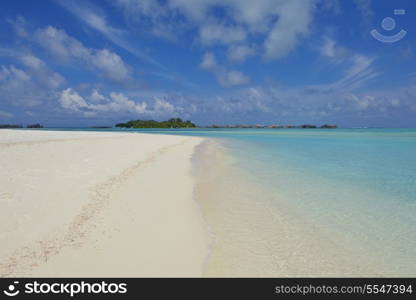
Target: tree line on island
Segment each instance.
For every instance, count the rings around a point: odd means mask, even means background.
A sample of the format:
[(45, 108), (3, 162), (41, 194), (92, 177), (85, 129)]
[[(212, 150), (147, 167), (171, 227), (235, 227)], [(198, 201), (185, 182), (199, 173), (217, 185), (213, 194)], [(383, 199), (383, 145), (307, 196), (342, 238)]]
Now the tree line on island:
[(132, 120), (125, 123), (119, 123), (115, 125), (116, 127), (125, 128), (193, 128), (197, 127), (195, 124), (188, 120), (184, 121), (180, 118), (172, 118), (170, 119), (165, 121), (145, 120)]
[[(0, 128), (8, 129), (19, 128), (24, 128), (24, 126), (19, 124), (0, 124)], [(43, 128), (43, 126), (41, 124), (37, 123), (35, 124), (30, 124), (25, 127), (27, 128)]]
[[(189, 120), (184, 121), (180, 118), (172, 118), (165, 121), (147, 120), (133, 120), (123, 123), (119, 123), (115, 125), (115, 127), (122, 128), (312, 128), (333, 129), (339, 126), (332, 124), (325, 124), (321, 126), (311, 125), (313, 124), (295, 125), (263, 125), (259, 124), (253, 125), (218, 125), (202, 126), (198, 126)], [(11, 124), (0, 124), (0, 128), (25, 128), (21, 125)], [(44, 128), (40, 123), (26, 125), (26, 128)], [(112, 126), (93, 126), (89, 128), (103, 129), (112, 128)]]
[(172, 118), (166, 121), (144, 120), (132, 120), (125, 123), (119, 123), (115, 125), (115, 127), (124, 128), (315, 128), (332, 129), (337, 128), (337, 125), (331, 124), (326, 124), (319, 126), (309, 124), (299, 125), (248, 125), (220, 125), (202, 126), (198, 126), (189, 120), (184, 121), (180, 118)]

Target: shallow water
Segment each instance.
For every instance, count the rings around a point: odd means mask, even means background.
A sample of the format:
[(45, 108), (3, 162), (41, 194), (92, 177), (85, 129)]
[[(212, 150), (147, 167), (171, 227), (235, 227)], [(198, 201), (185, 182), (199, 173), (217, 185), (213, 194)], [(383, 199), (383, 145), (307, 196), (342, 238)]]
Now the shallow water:
[(138, 130), (142, 132), (172, 134), (194, 135), (215, 138), (199, 147), (195, 159), (195, 174), (198, 180), (195, 196), (202, 208), (213, 237), (212, 251), (206, 266), (206, 275), (211, 276), (416, 276), (416, 129), (338, 129), (334, 130), (294, 129), (197, 129), (193, 130)]

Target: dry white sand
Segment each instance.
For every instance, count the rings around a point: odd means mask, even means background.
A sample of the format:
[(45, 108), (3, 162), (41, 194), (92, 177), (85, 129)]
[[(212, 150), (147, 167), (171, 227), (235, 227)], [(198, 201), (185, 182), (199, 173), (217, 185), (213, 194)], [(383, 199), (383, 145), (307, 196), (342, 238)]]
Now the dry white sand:
[(201, 142), (202, 138), (131, 133), (0, 130), (0, 276), (72, 276), (77, 277), (202, 276), (203, 266), (208, 253), (208, 238), (205, 225), (198, 205), (193, 199), (194, 180), (190, 174), (192, 154), (195, 146)]

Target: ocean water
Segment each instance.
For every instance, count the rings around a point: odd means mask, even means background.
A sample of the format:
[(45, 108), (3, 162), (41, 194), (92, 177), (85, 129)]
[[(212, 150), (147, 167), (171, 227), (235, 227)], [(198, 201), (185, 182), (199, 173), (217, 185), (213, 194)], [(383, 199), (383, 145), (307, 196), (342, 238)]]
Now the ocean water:
[(416, 276), (416, 130), (410, 129), (218, 129), (157, 130), (140, 130), (140, 132), (204, 136), (211, 138), (199, 147), (194, 158), (194, 173), (197, 179), (195, 197), (201, 206), (212, 236), (211, 253), (206, 265), (206, 276)]

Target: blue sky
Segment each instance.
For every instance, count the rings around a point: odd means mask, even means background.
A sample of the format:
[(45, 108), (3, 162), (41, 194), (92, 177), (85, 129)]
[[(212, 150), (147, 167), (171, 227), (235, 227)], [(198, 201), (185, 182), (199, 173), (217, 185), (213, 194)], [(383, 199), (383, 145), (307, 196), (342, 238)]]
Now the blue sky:
[[(108, 125), (132, 119), (163, 119), (174, 117), (190, 119), (201, 125), (216, 124), (266, 124), (335, 123), (346, 127), (369, 126), (394, 127), (416, 127), (416, 2), (411, 0), (383, 1), (359, 0), (344, 1), (328, 0), (192, 0), (153, 0), (73, 1), (45, 0), (41, 1), (3, 0), (0, 5), (0, 123), (27, 123), (39, 122), (47, 126), (79, 126)], [(371, 34), (372, 29), (386, 36), (394, 36), (402, 30), (407, 31), (403, 38), (393, 43), (386, 43), (375, 39)], [(405, 14), (395, 14), (394, 9), (405, 9)]]

